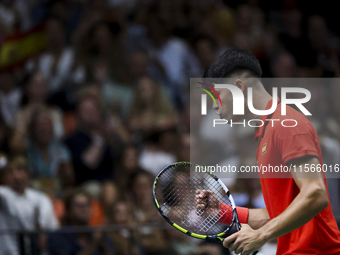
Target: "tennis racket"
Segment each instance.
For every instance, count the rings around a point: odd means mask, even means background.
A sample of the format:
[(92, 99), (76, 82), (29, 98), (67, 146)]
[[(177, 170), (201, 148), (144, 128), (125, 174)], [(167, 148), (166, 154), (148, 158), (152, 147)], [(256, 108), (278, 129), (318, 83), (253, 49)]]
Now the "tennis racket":
[[(220, 179), (210, 172), (206, 171), (198, 165), (188, 162), (177, 162), (166, 167), (156, 176), (153, 187), (153, 196), (156, 207), (161, 215), (167, 222), (178, 230), (192, 237), (202, 239), (215, 239), (223, 242), (224, 238), (242, 229), (238, 218), (234, 201), (230, 193), (227, 188)], [(205, 209), (201, 205), (197, 203), (197, 197), (201, 195), (203, 200), (206, 193), (209, 194)], [(250, 255), (257, 255), (257, 251)]]

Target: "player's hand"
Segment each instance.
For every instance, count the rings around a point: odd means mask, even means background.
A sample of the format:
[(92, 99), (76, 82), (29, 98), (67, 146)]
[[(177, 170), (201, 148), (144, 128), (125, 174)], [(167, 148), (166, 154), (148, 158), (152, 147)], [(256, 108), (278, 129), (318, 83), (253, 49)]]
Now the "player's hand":
[(207, 190), (198, 190), (196, 191), (195, 202), (195, 206), (197, 210), (197, 212), (202, 212), (207, 215), (211, 215), (213, 214), (218, 215), (220, 211), (221, 205), (220, 201), (217, 198), (213, 191)]
[(234, 251), (236, 254), (247, 255), (259, 250), (266, 242), (266, 240), (258, 237), (262, 236), (258, 233), (258, 230), (254, 230), (247, 224), (241, 224), (242, 228), (241, 230), (228, 237), (224, 239), (223, 246), (227, 248), (231, 251)]

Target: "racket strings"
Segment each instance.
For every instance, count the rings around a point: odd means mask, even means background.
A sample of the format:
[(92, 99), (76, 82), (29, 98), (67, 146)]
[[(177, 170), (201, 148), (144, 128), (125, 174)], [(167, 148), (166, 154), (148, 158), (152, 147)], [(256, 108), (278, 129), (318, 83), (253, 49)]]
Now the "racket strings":
[(205, 219), (200, 225), (200, 231), (208, 232), (210, 228), (216, 224), (220, 218), (217, 214), (212, 214), (214, 215), (210, 215), (207, 217)]
[[(194, 167), (187, 165), (188, 166), (171, 167), (160, 176), (155, 189), (155, 194), (161, 210), (165, 216), (175, 223), (191, 232), (199, 234), (213, 235), (223, 232), (227, 228), (226, 224), (231, 224), (233, 220), (233, 212), (230, 200), (221, 186), (210, 174), (195, 172)], [(230, 210), (223, 210), (220, 212), (219, 210), (211, 211), (196, 209), (196, 190), (210, 190), (214, 193), (218, 201), (230, 205)], [(223, 216), (223, 223), (219, 222)]]

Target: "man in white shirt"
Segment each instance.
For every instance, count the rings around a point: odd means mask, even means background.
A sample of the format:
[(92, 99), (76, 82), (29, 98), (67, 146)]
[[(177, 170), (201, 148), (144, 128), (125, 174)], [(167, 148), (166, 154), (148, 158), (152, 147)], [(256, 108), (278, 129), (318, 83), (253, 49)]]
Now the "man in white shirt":
[[(28, 187), (29, 183), (29, 173), (26, 159), (22, 156), (18, 156), (13, 158), (5, 168), (5, 186), (0, 186), (0, 254), (5, 255), (14, 255), (19, 254), (19, 248), (18, 237), (15, 232), (20, 231), (34, 231), (40, 229), (54, 229), (58, 227), (58, 222), (54, 214), (51, 200), (44, 194)], [(25, 237), (25, 246), (29, 245), (29, 241)]]

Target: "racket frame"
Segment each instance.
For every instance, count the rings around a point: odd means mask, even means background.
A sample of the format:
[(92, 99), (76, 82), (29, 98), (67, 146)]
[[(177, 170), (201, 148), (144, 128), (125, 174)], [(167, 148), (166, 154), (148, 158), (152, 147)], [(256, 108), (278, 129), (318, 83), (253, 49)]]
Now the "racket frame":
[[(156, 197), (156, 189), (157, 183), (161, 175), (169, 169), (169, 168), (179, 166), (200, 166), (189, 162), (176, 162), (162, 169), (156, 177), (153, 184), (153, 199), (156, 207), (159, 212), (166, 221), (175, 228), (185, 234), (192, 237), (200, 239), (214, 239), (223, 242), (224, 238), (227, 234), (227, 233), (232, 227), (235, 224), (238, 232), (241, 228), (237, 214), (236, 207), (233, 199), (228, 189), (220, 179), (215, 175), (209, 171), (203, 172), (202, 173), (210, 175), (215, 181), (219, 183), (224, 190), (230, 201), (233, 211), (233, 218), (231, 224), (222, 232), (218, 234), (214, 235), (204, 235), (191, 232), (182, 227), (175, 223), (166, 216), (160, 208), (159, 203)], [(227, 224), (224, 225), (228, 226)]]

